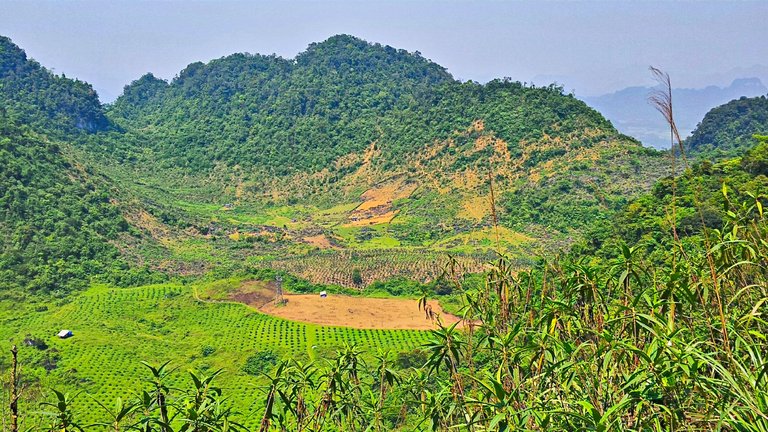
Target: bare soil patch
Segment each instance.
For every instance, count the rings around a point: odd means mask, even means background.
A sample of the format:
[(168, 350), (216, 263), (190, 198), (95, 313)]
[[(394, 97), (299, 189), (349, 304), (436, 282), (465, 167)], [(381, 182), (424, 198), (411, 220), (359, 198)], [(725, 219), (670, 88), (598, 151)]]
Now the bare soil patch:
[(333, 245), (329, 238), (322, 234), (310, 236), (303, 237), (303, 241), (309, 244), (317, 247), (321, 249), (336, 249), (337, 247)]
[(393, 182), (377, 186), (368, 190), (361, 195), (362, 203), (354, 210), (349, 215), (349, 221), (347, 226), (358, 226), (376, 224), (389, 223), (397, 215), (398, 211), (392, 208), (393, 201), (410, 196), (417, 189), (417, 184), (409, 182), (402, 178)]
[[(430, 330), (437, 328), (437, 321), (428, 319), (424, 311), (419, 309), (417, 300), (393, 298), (387, 298), (383, 299), (345, 296), (329, 294), (328, 298), (322, 298), (316, 294), (286, 294), (287, 305), (279, 306), (272, 302), (262, 305), (246, 303), (258, 308), (265, 313), (287, 319), (323, 325), (347, 327), (361, 329), (397, 329)], [(444, 312), (437, 301), (429, 301), (433, 312), (445, 326), (458, 322), (459, 318)]]
[(259, 308), (275, 300), (276, 290), (275, 282), (248, 281), (250, 282), (243, 282), (238, 290), (230, 294), (228, 298), (231, 300), (249, 305), (254, 307)]
[(275, 297), (274, 292), (261, 291), (257, 292), (245, 292), (247, 293), (239, 292), (233, 293), (230, 297), (231, 300), (238, 302), (243, 303), (257, 307), (257, 305), (265, 305), (268, 303), (273, 301)]

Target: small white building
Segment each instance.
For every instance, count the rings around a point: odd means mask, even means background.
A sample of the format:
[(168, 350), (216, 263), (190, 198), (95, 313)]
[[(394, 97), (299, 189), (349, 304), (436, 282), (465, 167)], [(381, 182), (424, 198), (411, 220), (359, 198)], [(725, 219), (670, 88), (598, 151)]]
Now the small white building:
[(71, 330), (61, 330), (57, 335), (59, 338), (64, 339), (74, 336)]

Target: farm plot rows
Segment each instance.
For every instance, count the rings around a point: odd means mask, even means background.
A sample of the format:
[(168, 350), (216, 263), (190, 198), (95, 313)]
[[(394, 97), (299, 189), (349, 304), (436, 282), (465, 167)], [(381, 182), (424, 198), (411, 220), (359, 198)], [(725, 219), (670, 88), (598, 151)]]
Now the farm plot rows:
[[(246, 414), (254, 412), (252, 404), (259, 399), (258, 387), (262, 384), (259, 378), (248, 375), (242, 370), (247, 358), (260, 351), (271, 351), (282, 357), (289, 357), (301, 360), (327, 358), (346, 343), (355, 344), (372, 356), (381, 350), (407, 351), (426, 341), (427, 332), (404, 330), (359, 330), (347, 328), (325, 327), (280, 319), (259, 313), (243, 305), (232, 303), (205, 303), (194, 300), (190, 287), (166, 284), (128, 289), (92, 288), (68, 304), (42, 312), (33, 312), (7, 317), (7, 311), (0, 321), (0, 339), (20, 345), (20, 357), (26, 377), (41, 384), (42, 388), (58, 388), (74, 393), (84, 391), (102, 401), (131, 397), (124, 389), (142, 389), (141, 377), (147, 377), (141, 361), (158, 364), (168, 360), (180, 368), (170, 385), (180, 385), (188, 380), (187, 369), (210, 373), (221, 368), (227, 370), (218, 383), (226, 391), (238, 411), (244, 413), (242, 421), (255, 427), (257, 420), (248, 418)], [(103, 413), (84, 394), (75, 401), (76, 410), (82, 413), (81, 419), (88, 422), (103, 420)], [(71, 329), (75, 336), (61, 341), (54, 335), (61, 329)], [(25, 344), (25, 340), (44, 341), (48, 348), (43, 350)]]
[[(377, 250), (353, 251), (324, 251), (301, 256), (295, 256), (257, 262), (256, 267), (285, 271), (317, 284), (337, 285), (352, 288), (362, 288), (375, 281), (382, 281), (400, 277), (427, 283), (434, 280), (442, 274), (449, 260), (446, 252), (436, 252), (418, 249), (381, 249)], [(484, 255), (461, 255), (456, 257), (458, 273), (476, 273), (483, 271), (483, 264), (491, 258)], [(353, 275), (358, 271), (362, 282), (356, 285)]]

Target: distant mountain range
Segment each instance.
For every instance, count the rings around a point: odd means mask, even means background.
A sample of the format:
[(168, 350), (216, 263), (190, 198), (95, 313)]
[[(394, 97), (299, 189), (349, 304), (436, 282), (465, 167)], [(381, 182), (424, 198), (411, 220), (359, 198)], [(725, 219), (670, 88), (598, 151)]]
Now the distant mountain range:
[[(669, 129), (661, 115), (648, 103), (648, 96), (654, 89), (650, 87), (638, 87), (627, 88), (613, 93), (595, 97), (586, 97), (582, 98), (586, 103), (599, 111), (614, 124), (619, 131), (638, 139), (646, 145), (658, 148), (666, 148), (670, 147)], [(741, 97), (753, 97), (768, 94), (768, 89), (759, 78), (735, 79), (728, 87), (709, 86), (701, 89), (673, 89), (673, 102), (676, 122), (683, 138), (687, 137), (696, 127), (710, 109)]]

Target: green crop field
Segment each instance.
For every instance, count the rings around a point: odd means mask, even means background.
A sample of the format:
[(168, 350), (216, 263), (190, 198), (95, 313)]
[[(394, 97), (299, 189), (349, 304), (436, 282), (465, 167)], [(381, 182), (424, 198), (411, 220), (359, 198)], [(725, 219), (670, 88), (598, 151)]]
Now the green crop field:
[[(254, 401), (260, 400), (258, 390), (263, 379), (246, 374), (242, 369), (247, 358), (259, 352), (270, 351), (280, 356), (303, 360), (328, 358), (343, 344), (355, 344), (372, 356), (380, 350), (407, 351), (425, 342), (428, 332), (404, 330), (363, 330), (320, 326), (289, 321), (269, 316), (238, 303), (208, 303), (195, 300), (192, 287), (177, 284), (163, 284), (124, 289), (96, 285), (62, 306), (29, 304), (23, 307), (0, 301), (0, 338), (18, 344), (25, 380), (39, 383), (44, 387), (65, 390), (72, 394), (83, 392), (94, 396), (100, 401), (114, 401), (117, 397), (128, 398), (141, 388), (141, 377), (148, 376), (141, 361), (157, 364), (170, 360), (179, 368), (171, 385), (181, 386), (188, 377), (187, 370), (209, 373), (221, 368), (227, 371), (218, 382), (242, 416), (240, 420), (253, 427), (258, 420), (249, 417), (255, 410)], [(104, 419), (104, 413), (84, 393), (76, 398), (75, 408), (83, 421), (91, 422)], [(55, 336), (60, 329), (72, 329), (74, 337), (62, 340)], [(24, 341), (45, 342), (49, 347), (43, 351)], [(38, 398), (34, 393), (35, 384), (27, 396)]]

